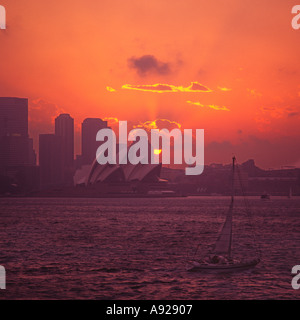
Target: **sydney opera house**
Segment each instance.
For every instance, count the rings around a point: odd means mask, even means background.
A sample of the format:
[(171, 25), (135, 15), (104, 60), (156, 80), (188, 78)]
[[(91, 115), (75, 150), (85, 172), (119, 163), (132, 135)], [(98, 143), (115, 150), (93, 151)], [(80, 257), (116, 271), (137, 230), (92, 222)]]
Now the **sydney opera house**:
[(168, 190), (168, 185), (167, 181), (160, 178), (162, 164), (140, 164), (134, 165), (128, 162), (128, 164), (110, 164), (100, 165), (96, 158), (92, 165), (86, 165), (77, 170), (74, 177), (74, 182), (75, 186), (86, 187), (92, 189), (96, 189), (99, 193), (126, 194), (170, 194), (173, 192)]

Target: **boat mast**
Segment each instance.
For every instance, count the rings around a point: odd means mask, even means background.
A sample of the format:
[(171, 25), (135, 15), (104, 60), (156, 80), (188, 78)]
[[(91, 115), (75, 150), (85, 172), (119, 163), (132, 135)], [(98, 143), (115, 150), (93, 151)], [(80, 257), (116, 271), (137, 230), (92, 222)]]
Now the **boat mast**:
[(235, 191), (234, 186), (235, 168), (236, 157), (234, 156), (233, 155), (232, 162), (232, 188), (231, 203), (229, 211), (230, 221), (231, 226), (230, 231), (230, 242), (228, 254), (229, 259), (231, 259), (232, 255), (232, 214), (234, 202)]
[(234, 189), (234, 181), (235, 171), (235, 167), (236, 157), (234, 156), (232, 160), (233, 160), (232, 169), (232, 189), (231, 202), (231, 206), (233, 206), (234, 200), (234, 194), (235, 196)]

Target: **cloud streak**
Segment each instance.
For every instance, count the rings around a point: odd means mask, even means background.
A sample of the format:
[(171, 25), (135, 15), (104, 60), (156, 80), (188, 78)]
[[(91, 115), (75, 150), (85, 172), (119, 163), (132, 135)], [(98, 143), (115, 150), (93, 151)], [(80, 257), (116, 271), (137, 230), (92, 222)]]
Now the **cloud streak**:
[(228, 92), (233, 90), (232, 89), (224, 87), (218, 87), (218, 89), (224, 92)]
[(298, 113), (297, 109), (290, 107), (261, 107), (260, 110), (263, 115), (268, 116), (275, 119), (281, 119), (287, 117), (293, 117), (298, 115)]
[(107, 91), (111, 92), (115, 92), (118, 91), (113, 88), (108, 86), (106, 87)]
[(197, 102), (187, 101), (188, 104), (190, 104), (204, 108), (208, 108), (219, 111), (229, 111), (231, 110), (224, 106), (208, 105), (204, 105), (199, 102)]
[(166, 84), (141, 85), (136, 85), (126, 84), (122, 86), (122, 89), (133, 90), (148, 92), (159, 93), (175, 93), (182, 92), (205, 93), (212, 92), (212, 90), (205, 86), (197, 82), (192, 82), (190, 86), (189, 87), (177, 86)]
[(134, 126), (134, 128), (143, 128), (149, 131), (152, 129), (163, 129), (165, 128), (170, 130), (176, 128), (182, 129), (182, 125), (179, 123), (178, 122), (167, 119), (157, 119), (153, 121), (147, 121), (138, 125)]
[(101, 120), (106, 121), (110, 123), (111, 124), (117, 124), (119, 123), (119, 119), (115, 117), (106, 117)]

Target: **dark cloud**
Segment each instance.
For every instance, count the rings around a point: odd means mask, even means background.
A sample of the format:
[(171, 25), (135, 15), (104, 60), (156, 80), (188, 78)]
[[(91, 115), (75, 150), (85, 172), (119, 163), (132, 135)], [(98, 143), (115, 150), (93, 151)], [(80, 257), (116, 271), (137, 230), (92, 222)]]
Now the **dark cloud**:
[(158, 60), (155, 56), (151, 55), (144, 55), (144, 56), (137, 58), (133, 57), (129, 59), (128, 58), (129, 67), (136, 70), (139, 75), (141, 76), (145, 76), (149, 73), (155, 73), (161, 75), (167, 75), (171, 73), (170, 64), (168, 63), (162, 62)]
[(278, 72), (280, 76), (288, 76), (286, 77), (298, 76), (299, 74), (299, 70), (297, 68), (283, 67), (282, 68), (278, 68)]
[(294, 117), (299, 115), (299, 113), (297, 112), (291, 112), (287, 115), (290, 117)]

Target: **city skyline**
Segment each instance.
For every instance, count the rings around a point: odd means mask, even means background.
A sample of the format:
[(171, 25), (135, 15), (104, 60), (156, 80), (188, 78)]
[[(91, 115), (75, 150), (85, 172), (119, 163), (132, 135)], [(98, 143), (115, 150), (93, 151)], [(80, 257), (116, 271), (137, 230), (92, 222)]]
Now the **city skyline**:
[[(62, 113), (71, 113), (75, 120), (75, 153), (80, 155), (80, 126), (85, 118), (114, 118), (131, 122), (137, 126), (144, 126), (158, 119), (165, 119), (184, 128), (206, 129), (206, 164), (213, 162), (226, 163), (233, 153), (238, 154), (242, 160), (255, 157), (260, 167), (266, 168), (300, 164), (299, 137), (299, 74), (300, 70), (299, 53), (299, 32), (291, 27), (293, 1), (260, 1), (259, 5), (249, 0), (242, 2), (235, 0), (220, 4), (190, 0), (186, 2), (160, 1), (133, 1), (129, 3), (104, 1), (100, 3), (82, 1), (45, 4), (35, 0), (31, 0), (26, 4), (2, 0), (7, 12), (7, 29), (0, 32), (1, 51), (0, 68), (4, 75), (1, 80), (0, 96), (17, 96), (29, 98), (29, 117), (30, 135), (34, 138), (36, 150), (38, 131), (52, 127), (55, 118)], [(108, 125), (113, 127), (114, 121), (110, 120)]]
[[(104, 128), (112, 128), (118, 136), (118, 127), (119, 119), (112, 117), (107, 117), (103, 119), (99, 118), (94, 118), (88, 117), (84, 119), (80, 125), (80, 130), (78, 130), (79, 125), (77, 125), (77, 131), (74, 125), (77, 119), (73, 119), (68, 113), (58, 113), (51, 123), (48, 130), (41, 130), (41, 132), (34, 132), (35, 140), (31, 135), (27, 133), (28, 138), (36, 155), (39, 155), (40, 142), (39, 144), (40, 136), (58, 135), (62, 135), (66, 134), (66, 129), (63, 129), (62, 124), (65, 121), (71, 121), (71, 132), (73, 132), (72, 137), (69, 137), (71, 144), (74, 147), (67, 152), (69, 160), (64, 159), (63, 162), (67, 163), (67, 167), (74, 166), (76, 167), (92, 163), (92, 155), (100, 144), (99, 142), (92, 140), (92, 135), (96, 135), (98, 131)], [(143, 123), (135, 124), (133, 122), (129, 121), (131, 129), (139, 128), (143, 128), (150, 133), (150, 130), (155, 128), (160, 129), (164, 126), (171, 130), (175, 128), (183, 129), (180, 124), (166, 119), (156, 119), (156, 120)], [(277, 169), (293, 167), (298, 168), (300, 167), (300, 163), (293, 164), (282, 164), (272, 168), (266, 168), (259, 166), (265, 169)], [(21, 101), (27, 101), (28, 106), (28, 98), (8, 97), (0, 97), (4, 101), (12, 101), (15, 99)], [(30, 120), (29, 109), (25, 113), (28, 117), (28, 122), (25, 129), (23, 131), (30, 132)], [(205, 157), (205, 165), (219, 163), (226, 164), (231, 161), (225, 160), (224, 162), (212, 160), (208, 164)], [(255, 158), (250, 155), (242, 160), (244, 161)], [(38, 166), (39, 164), (39, 156), (37, 156), (35, 161)], [(61, 148), (66, 149), (66, 141), (65, 146)], [(70, 160), (70, 153), (73, 160)], [(110, 122), (111, 126), (107, 126)], [(207, 151), (207, 147), (205, 144), (205, 148)], [(2, 131), (4, 127), (2, 124)]]

